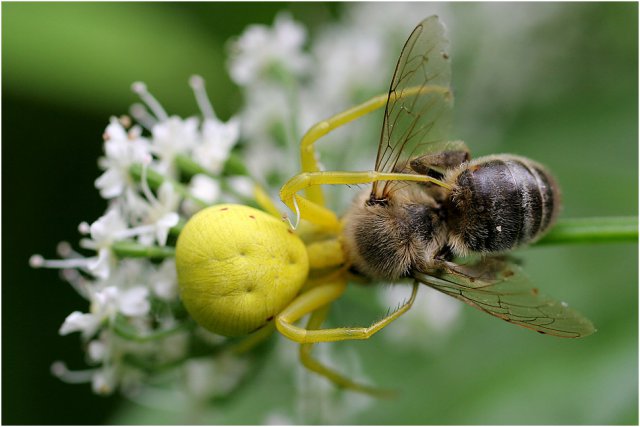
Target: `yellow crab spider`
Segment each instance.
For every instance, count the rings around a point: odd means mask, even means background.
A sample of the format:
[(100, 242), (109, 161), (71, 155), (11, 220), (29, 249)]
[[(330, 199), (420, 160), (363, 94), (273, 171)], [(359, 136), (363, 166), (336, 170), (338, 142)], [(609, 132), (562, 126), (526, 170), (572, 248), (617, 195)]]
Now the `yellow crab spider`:
[[(256, 199), (264, 211), (240, 205), (227, 204), (211, 206), (195, 214), (180, 233), (176, 248), (176, 262), (181, 299), (191, 316), (203, 327), (217, 334), (233, 337), (253, 334), (237, 348), (247, 349), (269, 335), (274, 318), (278, 331), (288, 338), (301, 344), (300, 359), (305, 367), (327, 378), (340, 387), (379, 396), (388, 395), (387, 391), (354, 382), (320, 363), (311, 356), (314, 343), (368, 338), (399, 317), (411, 307), (417, 293), (418, 283), (414, 283), (410, 299), (394, 312), (368, 327), (319, 329), (326, 317), (330, 304), (344, 293), (349, 280), (340, 238), (340, 223), (335, 214), (324, 206), (324, 199), (317, 185), (367, 183), (376, 180), (396, 180), (435, 181), (423, 175), (387, 174), (372, 172), (319, 172), (313, 149), (314, 142), (332, 130), (384, 106), (387, 95), (379, 96), (313, 126), (301, 141), (302, 171), (281, 188), (282, 200), (308, 222), (316, 225), (313, 229), (306, 222), (297, 232), (293, 231), (264, 192), (256, 188)], [(294, 325), (298, 320), (308, 314), (312, 314), (305, 328)], [(442, 88), (423, 88), (418, 91), (405, 92), (405, 96)], [(308, 188), (308, 199), (294, 193)]]
[[(449, 86), (450, 74), (443, 27), (436, 16), (432, 16), (418, 24), (403, 47), (388, 94), (379, 96), (318, 123), (309, 130), (301, 140), (301, 171), (281, 188), (280, 198), (296, 215), (295, 224), (275, 218), (277, 211), (264, 192), (258, 191), (256, 199), (270, 214), (239, 205), (213, 206), (197, 214), (186, 224), (177, 242), (176, 261), (181, 298), (194, 319), (213, 332), (229, 336), (252, 334), (241, 348), (248, 348), (266, 335), (273, 324), (282, 335), (300, 344), (300, 359), (304, 366), (344, 388), (376, 395), (387, 394), (383, 390), (356, 383), (320, 363), (310, 355), (315, 343), (369, 338), (409, 310), (416, 296), (419, 282), (415, 280), (410, 298), (394, 312), (367, 327), (321, 329), (330, 305), (344, 293), (349, 279), (350, 265), (342, 243), (342, 224), (335, 213), (326, 207), (321, 186), (332, 184), (360, 184), (397, 181), (430, 182), (446, 188), (450, 186), (426, 174), (394, 169), (400, 153), (426, 136), (433, 137), (441, 122), (446, 123), (439, 114), (450, 107), (452, 98)], [(386, 105), (383, 137), (389, 138), (392, 129), (403, 129), (393, 120), (387, 121), (391, 109), (413, 123), (406, 130), (394, 134), (402, 139), (397, 154), (393, 148), (380, 169), (380, 151), (375, 171), (355, 172), (322, 172), (318, 166), (314, 145), (323, 135)], [(310, 313), (306, 327), (296, 326), (296, 322)], [(305, 197), (296, 194), (304, 189)], [(417, 121), (424, 115), (429, 120)]]
[[(296, 215), (295, 223), (281, 217), (267, 196), (259, 190), (255, 198), (268, 213), (238, 205), (216, 205), (193, 216), (178, 238), (176, 257), (180, 292), (186, 308), (201, 325), (216, 333), (231, 336), (252, 334), (238, 347), (248, 349), (276, 329), (287, 338), (300, 344), (300, 359), (303, 365), (343, 388), (381, 396), (386, 391), (359, 384), (315, 360), (310, 353), (315, 343), (367, 339), (410, 310), (421, 282), (502, 320), (545, 334), (569, 338), (585, 337), (595, 331), (590, 321), (560, 301), (545, 296), (529, 284), (517, 265), (497, 256), (487, 256), (476, 262), (454, 263), (452, 257), (470, 252), (496, 253), (533, 240), (503, 240), (516, 234), (503, 233), (499, 223), (488, 246), (475, 241), (486, 240), (480, 232), (494, 229), (490, 218), (472, 228), (456, 209), (477, 203), (482, 207), (496, 195), (471, 190), (473, 181), (507, 184), (499, 166), (510, 162), (528, 170), (527, 184), (537, 189), (541, 207), (533, 217), (513, 211), (517, 224), (536, 218), (548, 227), (556, 210), (543, 208), (557, 207), (553, 178), (541, 165), (512, 154), (481, 158), (469, 163), (469, 152), (463, 142), (445, 140), (451, 117), (450, 67), (443, 26), (435, 15), (420, 22), (404, 45), (388, 92), (314, 125), (300, 141), (301, 171), (282, 186), (279, 197)], [(366, 277), (390, 280), (412, 277), (414, 281), (410, 298), (394, 312), (367, 327), (321, 328), (331, 304), (343, 295), (352, 271)], [(323, 135), (386, 105), (375, 170), (358, 172), (320, 171), (314, 145)], [(354, 203), (342, 220), (325, 205), (321, 185), (369, 184), (373, 187)], [(467, 241), (446, 229), (447, 221), (464, 223), (474, 239)], [(310, 315), (306, 328), (295, 324), (305, 315)], [(526, 194), (511, 183), (509, 189)], [(467, 176), (479, 170), (477, 178)], [(491, 172), (483, 170), (491, 163)], [(491, 162), (500, 156), (501, 162)]]

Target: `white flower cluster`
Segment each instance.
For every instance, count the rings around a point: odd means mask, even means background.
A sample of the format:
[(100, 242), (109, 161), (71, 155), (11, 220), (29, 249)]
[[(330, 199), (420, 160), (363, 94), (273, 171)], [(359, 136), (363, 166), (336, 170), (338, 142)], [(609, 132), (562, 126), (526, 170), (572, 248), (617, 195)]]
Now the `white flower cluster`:
[[(40, 255), (33, 255), (30, 262), (33, 267), (61, 268), (63, 276), (89, 304), (88, 312), (75, 311), (66, 318), (59, 331), (61, 335), (79, 332), (86, 343), (88, 361), (98, 367), (89, 371), (70, 371), (61, 361), (53, 365), (53, 373), (70, 382), (92, 381), (95, 393), (109, 394), (120, 384), (128, 386), (136, 385), (131, 379), (142, 377), (142, 371), (136, 368), (135, 363), (159, 365), (186, 358), (188, 354), (188, 328), (193, 326), (185, 316), (178, 300), (176, 272), (174, 258), (163, 256), (172, 254), (173, 248), (169, 244), (180, 223), (204, 206), (220, 201), (233, 201), (234, 197), (221, 191), (221, 176), (224, 166), (239, 138), (239, 120), (235, 117), (224, 123), (216, 117), (204, 90), (204, 81), (195, 75), (191, 82), (204, 119), (169, 116), (142, 83), (134, 83), (133, 89), (146, 105), (134, 105), (132, 114), (139, 124), (132, 124), (130, 117), (112, 118), (104, 133), (104, 157), (99, 159), (99, 165), (104, 171), (95, 181), (96, 187), (108, 202), (107, 212), (91, 224), (82, 222), (78, 230), (87, 237), (80, 240), (80, 247), (95, 254), (88, 257), (73, 250), (68, 243), (60, 243), (58, 252), (62, 259), (46, 260)], [(236, 188), (252, 188), (248, 177), (238, 176), (231, 178), (240, 184)], [(135, 256), (134, 250), (149, 250), (152, 258), (155, 250), (157, 260)], [(192, 171), (187, 183), (181, 183), (181, 177)], [(191, 169), (184, 171), (185, 163)]]

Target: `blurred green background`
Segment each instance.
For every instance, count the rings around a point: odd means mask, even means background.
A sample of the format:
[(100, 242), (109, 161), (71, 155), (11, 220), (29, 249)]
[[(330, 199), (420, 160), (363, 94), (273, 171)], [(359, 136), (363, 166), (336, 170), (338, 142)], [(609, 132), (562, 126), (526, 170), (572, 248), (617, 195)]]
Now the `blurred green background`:
[[(124, 114), (136, 99), (129, 89), (131, 82), (143, 79), (168, 111), (185, 116), (198, 112), (186, 80), (195, 73), (205, 76), (209, 93), (220, 116), (226, 118), (243, 105), (239, 90), (230, 82), (225, 69), (225, 43), (251, 23), (271, 24), (276, 13), (286, 8), (313, 33), (315, 28), (339, 18), (347, 4), (213, 3), (2, 3), (2, 152), (3, 162), (2, 411), (4, 424), (186, 423), (182, 413), (147, 408), (116, 397), (94, 397), (88, 385), (66, 385), (49, 374), (53, 360), (64, 360), (72, 367), (83, 367), (83, 353), (76, 335), (61, 337), (56, 332), (68, 313), (85, 309), (85, 302), (52, 271), (29, 269), (28, 260), (33, 252), (55, 258), (55, 245), (62, 240), (78, 242), (77, 224), (98, 218), (107, 206), (93, 186), (102, 145), (101, 135), (111, 115)], [(548, 293), (562, 298), (592, 319), (599, 332), (581, 341), (543, 337), (500, 322), (466, 307), (455, 327), (446, 337), (425, 332), (412, 338), (428, 345), (392, 345), (379, 334), (367, 342), (340, 344), (360, 357), (363, 370), (374, 383), (404, 390), (397, 400), (380, 402), (344, 419), (342, 423), (395, 424), (638, 424), (638, 253), (636, 244), (534, 248), (520, 251), (530, 277)], [(535, 13), (545, 14), (543, 28), (505, 52), (494, 52), (491, 44), (476, 53), (502, 59), (488, 65), (517, 80), (524, 71), (535, 76), (519, 95), (532, 102), (517, 104), (504, 115), (492, 108), (497, 93), (510, 87), (501, 77), (478, 89), (473, 73), (479, 63), (464, 45), (483, 36), (462, 24), (485, 19), (476, 13), (481, 4), (453, 4), (446, 13), (459, 20), (450, 24), (457, 109), (455, 136), (465, 140), (476, 154), (508, 151), (536, 158), (554, 170), (564, 190), (565, 217), (638, 214), (638, 5), (634, 3), (585, 3), (529, 5)], [(292, 412), (297, 396), (290, 364), (273, 362), (260, 371), (245, 390), (200, 422), (261, 424), (273, 408)], [(371, 308), (371, 291), (355, 287), (333, 308), (332, 324), (362, 324), (380, 314)], [(527, 51), (548, 47), (554, 54), (549, 66), (527, 63)], [(421, 17), (406, 16), (412, 23)]]

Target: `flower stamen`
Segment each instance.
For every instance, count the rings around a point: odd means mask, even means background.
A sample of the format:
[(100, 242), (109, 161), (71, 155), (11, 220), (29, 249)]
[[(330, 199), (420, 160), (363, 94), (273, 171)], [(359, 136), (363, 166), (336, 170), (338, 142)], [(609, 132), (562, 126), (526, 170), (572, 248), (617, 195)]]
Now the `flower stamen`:
[(204, 79), (198, 75), (194, 75), (189, 79), (189, 83), (194, 92), (195, 97), (198, 105), (205, 119), (215, 119), (216, 117), (215, 112), (208, 96), (206, 92), (205, 83)]
[(61, 361), (55, 361), (51, 366), (51, 373), (56, 377), (60, 379), (65, 382), (70, 383), (77, 384), (91, 382), (94, 374), (98, 371), (95, 369), (73, 371), (69, 370), (65, 363)]
[(146, 129), (150, 131), (159, 121), (149, 113), (144, 105), (139, 103), (134, 103), (130, 108), (130, 113), (133, 118), (141, 125)]
[(169, 116), (160, 104), (147, 89), (146, 85), (142, 82), (136, 82), (132, 84), (132, 91), (138, 95), (141, 99), (149, 108), (159, 121), (163, 121), (168, 120)]
[(87, 268), (90, 259), (86, 258), (69, 258), (61, 260), (58, 259), (54, 260), (48, 260), (44, 258), (38, 254), (34, 254), (29, 258), (29, 263), (32, 268), (55, 268), (59, 269), (76, 268)]

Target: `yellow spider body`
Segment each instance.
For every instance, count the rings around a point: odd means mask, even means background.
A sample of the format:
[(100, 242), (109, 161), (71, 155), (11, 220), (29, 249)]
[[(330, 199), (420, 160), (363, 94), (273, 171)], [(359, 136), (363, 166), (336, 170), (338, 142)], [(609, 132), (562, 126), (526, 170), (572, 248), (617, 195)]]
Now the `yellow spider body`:
[(287, 224), (262, 211), (242, 205), (225, 204), (212, 206), (199, 212), (191, 218), (180, 234), (176, 249), (176, 260), (181, 299), (189, 312), (198, 323), (210, 331), (226, 336), (240, 336), (248, 334), (266, 325), (291, 302), (307, 279), (308, 271), (308, 258), (304, 243), (289, 228)]

